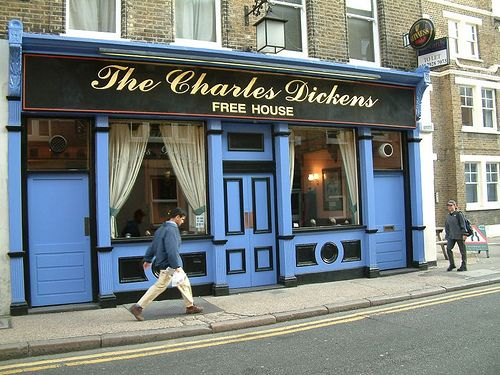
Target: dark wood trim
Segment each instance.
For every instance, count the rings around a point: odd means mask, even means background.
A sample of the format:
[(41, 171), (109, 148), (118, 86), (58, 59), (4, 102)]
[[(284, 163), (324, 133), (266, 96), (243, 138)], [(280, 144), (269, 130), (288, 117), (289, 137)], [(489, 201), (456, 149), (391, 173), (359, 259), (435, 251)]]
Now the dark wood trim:
[(117, 301), (117, 299), (115, 295), (114, 294), (111, 294), (107, 295), (100, 295), (98, 296), (98, 300), (100, 308), (115, 308), (117, 305), (116, 299)]
[(206, 133), (208, 135), (221, 135), (225, 132), (221, 129), (214, 129), (212, 130), (207, 130)]
[(272, 173), (275, 171), (275, 163), (272, 161), (249, 161), (223, 161), (223, 173), (265, 173), (267, 172)]
[(293, 133), (290, 131), (280, 131), (278, 132), (274, 132), (273, 135), (275, 137), (288, 137)]
[(380, 270), (377, 268), (369, 268), (367, 267), (365, 271), (367, 279), (368, 278), (376, 278), (380, 276)]
[(7, 101), (20, 101), (21, 99), (21, 97), (16, 95), (7, 95), (6, 97)]
[(13, 252), (8, 252), (7, 255), (11, 258), (23, 258), (27, 255), (25, 251), (11, 251)]
[(104, 253), (111, 252), (113, 250), (113, 246), (109, 246), (105, 247), (96, 247), (96, 251), (99, 253)]
[(10, 315), (14, 316), (27, 315), (28, 313), (28, 304), (25, 302), (21, 302), (23, 303), (12, 303), (10, 306)]
[(291, 234), (293, 235), (278, 235), (277, 238), (279, 240), (283, 240), (287, 241), (292, 240), (295, 238), (295, 235)]
[(285, 286), (286, 287), (297, 287), (298, 283), (297, 281), (297, 277), (293, 276), (294, 277), (288, 277), (280, 276), (279, 279), (279, 284), (281, 284)]
[(212, 288), (212, 292), (214, 296), (218, 297), (219, 296), (225, 296), (229, 295), (229, 288), (227, 284), (218, 284), (220, 285), (213, 284)]
[(414, 230), (418, 231), (422, 231), (426, 229), (426, 226), (412, 226), (411, 229)]
[(372, 140), (374, 137), (371, 135), (359, 135), (358, 138), (358, 140)]
[(373, 234), (378, 232), (378, 229), (365, 229), (365, 233), (369, 234)]
[(104, 127), (94, 127), (94, 132), (98, 133), (102, 132), (103, 133), (108, 133), (110, 131), (110, 127), (108, 126)]
[(226, 239), (222, 239), (220, 240), (212, 240), (212, 243), (215, 245), (224, 245), (229, 241)]
[(329, 282), (336, 281), (347, 280), (359, 278), (364, 278), (366, 273), (365, 267), (351, 269), (335, 271), (325, 272), (312, 273), (308, 274), (296, 275), (298, 285), (317, 283)]
[(412, 267), (415, 268), (416, 268), (421, 271), (423, 271), (428, 270), (429, 266), (427, 262), (424, 262), (420, 263), (416, 261), (413, 261), (412, 263)]
[(420, 143), (422, 140), (422, 138), (408, 138), (407, 141), (409, 143)]
[(21, 126), (17, 126), (7, 125), (5, 126), (8, 132), (20, 132), (22, 131), (22, 127)]

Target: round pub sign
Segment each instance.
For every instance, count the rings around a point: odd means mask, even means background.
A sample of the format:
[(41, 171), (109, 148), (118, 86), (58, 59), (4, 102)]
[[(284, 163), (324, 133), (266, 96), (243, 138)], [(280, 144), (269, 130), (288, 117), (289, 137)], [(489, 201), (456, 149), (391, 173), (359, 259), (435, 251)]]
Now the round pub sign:
[(434, 25), (430, 19), (423, 18), (416, 21), (411, 27), (409, 31), (409, 42), (411, 46), (415, 49), (419, 49), (424, 47), (434, 40), (435, 32)]

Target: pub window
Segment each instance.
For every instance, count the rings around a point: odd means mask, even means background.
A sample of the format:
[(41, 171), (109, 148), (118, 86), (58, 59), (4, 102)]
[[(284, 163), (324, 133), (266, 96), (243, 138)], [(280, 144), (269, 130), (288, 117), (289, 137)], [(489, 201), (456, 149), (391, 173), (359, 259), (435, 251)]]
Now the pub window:
[(110, 121), (109, 152), (110, 174), (110, 199), (111, 233), (112, 238), (150, 236), (166, 220), (168, 211), (179, 206), (187, 212), (187, 219), (180, 229), (182, 234), (206, 234), (206, 178), (204, 126), (200, 123), (192, 122), (156, 122), (116, 120)]
[(228, 142), (228, 151), (264, 151), (264, 135), (261, 133), (238, 133), (230, 132), (227, 134)]
[(349, 54), (350, 61), (362, 64), (379, 64), (378, 40), (376, 2), (375, 0), (346, 0), (346, 7)]
[(281, 0), (272, 2), (272, 12), (277, 16), (288, 21), (285, 24), (285, 49), (279, 54), (302, 53), (306, 53), (307, 51), (306, 45), (307, 41), (307, 37), (306, 16), (304, 0)]
[(66, 33), (69, 35), (77, 35), (86, 37), (105, 38), (120, 38), (121, 34), (120, 28), (121, 20), (121, 0), (66, 0)]
[(70, 119), (29, 119), (27, 122), (27, 166), (29, 171), (42, 170), (87, 170), (89, 165), (89, 132), (90, 124), (88, 120)]
[(353, 130), (312, 127), (298, 127), (292, 126), (290, 140), (290, 173), (292, 189), (291, 200), (294, 228), (309, 227), (323, 227), (353, 224), (359, 224), (358, 201), (358, 177), (355, 135)]
[(175, 0), (175, 29), (176, 37), (175, 42), (179, 44), (196, 45), (209, 47), (214, 46), (220, 46), (221, 42), (220, 4), (220, 0)]
[(372, 147), (373, 165), (375, 170), (401, 170), (402, 168), (401, 134), (398, 132), (389, 132), (375, 131), (371, 134), (373, 135)]

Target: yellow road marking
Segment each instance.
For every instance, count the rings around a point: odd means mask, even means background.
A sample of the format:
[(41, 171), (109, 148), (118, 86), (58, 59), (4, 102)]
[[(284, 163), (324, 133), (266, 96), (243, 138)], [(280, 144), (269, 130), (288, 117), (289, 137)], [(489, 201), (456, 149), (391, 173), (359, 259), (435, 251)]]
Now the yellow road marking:
[(240, 334), (236, 334), (218, 338), (212, 338), (187, 342), (154, 346), (152, 347), (132, 349), (54, 359), (37, 361), (26, 363), (0, 366), (0, 375), (6, 375), (38, 371), (63, 367), (69, 367), (145, 357), (150, 356), (230, 344), (266, 338), (283, 335), (362, 320), (373, 316), (384, 315), (437, 305), (480, 296), (500, 292), (500, 285), (476, 291), (468, 291), (453, 295), (434, 298), (430, 300), (412, 302), (390, 307), (377, 308), (366, 312), (359, 312), (340, 317), (332, 317), (314, 321), (295, 324), (289, 326), (256, 331)]

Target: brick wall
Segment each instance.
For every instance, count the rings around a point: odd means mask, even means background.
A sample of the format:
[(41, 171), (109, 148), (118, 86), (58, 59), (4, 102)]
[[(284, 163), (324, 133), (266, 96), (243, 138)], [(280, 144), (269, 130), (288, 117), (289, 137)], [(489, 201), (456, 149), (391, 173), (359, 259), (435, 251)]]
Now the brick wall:
[[(447, 6), (426, 0), (422, 0), (422, 12), (431, 16), (436, 28), (436, 38), (448, 36), (448, 20), (443, 17), (443, 11), (451, 12), (482, 19), (482, 24), (478, 29), (480, 61), (460, 59), (458, 64), (454, 61), (448, 66), (433, 69), (432, 80), (433, 90), (431, 94), (432, 106), (432, 118), (435, 128), (433, 136), (433, 145), (437, 158), (435, 165), (435, 190), (439, 195), (440, 201), (436, 206), (436, 221), (438, 225), (442, 225), (447, 211), (445, 206), (447, 199), (456, 199), (464, 211), (466, 204), (464, 166), (460, 159), (460, 155), (475, 155), (500, 156), (500, 136), (492, 134), (462, 132), (462, 124), (459, 87), (455, 82), (457, 76), (497, 82), (500, 72), (486, 69), (500, 62), (500, 33), (495, 27), (494, 18), (484, 12), (491, 11), (491, 1), (453, 1), (454, 4), (480, 9), (482, 12), (473, 12), (459, 7)], [(500, 224), (500, 210), (481, 210), (466, 213), (474, 223), (485, 224)], [(497, 118), (500, 113), (500, 91), (496, 89), (496, 98)]]

